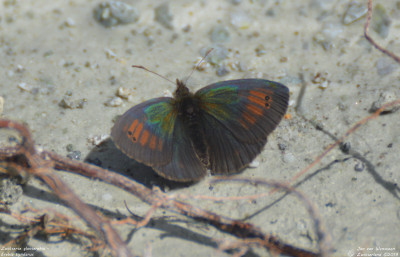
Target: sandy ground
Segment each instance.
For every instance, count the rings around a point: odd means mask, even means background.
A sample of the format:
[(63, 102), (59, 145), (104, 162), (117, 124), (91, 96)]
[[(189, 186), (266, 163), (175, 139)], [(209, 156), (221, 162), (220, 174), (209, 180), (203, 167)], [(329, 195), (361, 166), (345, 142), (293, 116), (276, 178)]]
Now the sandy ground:
[[(139, 164), (121, 154), (107, 137), (116, 116), (144, 100), (163, 95), (165, 90), (174, 91), (174, 85), (147, 72), (132, 68), (133, 64), (143, 65), (173, 80), (188, 76), (206, 47), (228, 50), (226, 59), (194, 72), (188, 83), (192, 91), (219, 80), (256, 77), (282, 82), (291, 90), (289, 113), (292, 117), (284, 120), (270, 137), (264, 151), (257, 157), (258, 167), (245, 170), (238, 176), (286, 181), (306, 167), (326, 148), (358, 121), (367, 116), (374, 102), (400, 98), (399, 82), (400, 72), (399, 65), (372, 47), (363, 37), (364, 17), (347, 25), (350, 0), (252, 1), (189, 1), (181, 0), (170, 2), (169, 10), (172, 20), (160, 10), (164, 22), (155, 21), (155, 9), (162, 3), (158, 1), (124, 1), (137, 9), (138, 21), (106, 28), (94, 19), (93, 11), (100, 1), (90, 0), (57, 1), (43, 0), (2, 0), (0, 4), (0, 95), (4, 100), (3, 117), (27, 123), (38, 146), (64, 155), (71, 154), (124, 174), (150, 187), (157, 185), (173, 194), (220, 196), (242, 196), (269, 192), (267, 188), (229, 183), (210, 185), (209, 177), (194, 185), (181, 185), (161, 179), (149, 168)], [(315, 205), (330, 236), (335, 256), (355, 256), (356, 252), (378, 256), (398, 256), (400, 252), (400, 191), (399, 186), (400, 112), (393, 112), (369, 122), (347, 138), (350, 148), (349, 155), (336, 148), (306, 175), (299, 179), (297, 188)], [(217, 241), (235, 239), (219, 232), (210, 226), (192, 221), (173, 213), (158, 211), (149, 225), (139, 229), (126, 225), (117, 227), (122, 237), (136, 254), (152, 256), (226, 256), (230, 254), (218, 251)], [(235, 219), (244, 219), (296, 246), (316, 250), (316, 235), (303, 204), (293, 197), (278, 194), (253, 200), (215, 202), (202, 200), (190, 200), (192, 204)], [(144, 215), (150, 208), (125, 192), (107, 184), (64, 172), (58, 173), (84, 201), (98, 210), (113, 217), (130, 215), (124, 203), (137, 215)], [(32, 179), (23, 188), (23, 194), (11, 208), (17, 212), (27, 205), (45, 212), (58, 211), (71, 216), (79, 225), (78, 218), (50, 193), (42, 183)], [(34, 237), (26, 245), (35, 249), (25, 252), (36, 256), (85, 256), (89, 254), (77, 240)], [(396, 1), (375, 1), (382, 4), (390, 23), (387, 35), (381, 30), (371, 31), (372, 35), (387, 48), (400, 54), (400, 8)], [(0, 245), (21, 233), (18, 221), (2, 214), (0, 224)], [(307, 86), (301, 107), (303, 115), (324, 128), (319, 131), (295, 111), (302, 82), (302, 75)], [(133, 91), (128, 100), (115, 98), (119, 86)], [(256, 248), (246, 256), (265, 256), (269, 254)], [(213, 38), (209, 31), (225, 28)], [(92, 143), (95, 138), (105, 141), (98, 147)], [(362, 1), (360, 14), (365, 11), (366, 1)]]

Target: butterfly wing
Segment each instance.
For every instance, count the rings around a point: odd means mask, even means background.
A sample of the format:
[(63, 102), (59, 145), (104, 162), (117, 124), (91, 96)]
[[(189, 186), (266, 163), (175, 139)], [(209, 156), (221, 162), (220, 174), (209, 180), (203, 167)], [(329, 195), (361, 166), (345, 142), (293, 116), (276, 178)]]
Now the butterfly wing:
[(163, 97), (150, 100), (133, 107), (123, 114), (116, 122), (111, 132), (111, 136), (117, 147), (124, 153), (131, 158), (150, 166), (161, 176), (176, 181), (193, 181), (198, 180), (206, 174), (206, 169), (197, 156), (191, 142), (187, 129), (179, 118), (177, 110), (175, 110), (171, 98)]
[(260, 79), (243, 79), (239, 80), (225, 81), (216, 83), (203, 88), (196, 92), (195, 96), (200, 99), (201, 104), (203, 124), (208, 150), (211, 171), (215, 174), (227, 174), (237, 172), (253, 160), (260, 152), (267, 141), (267, 137), (276, 127), (286, 112), (289, 96), (289, 92), (287, 87), (279, 83)]
[(170, 162), (172, 158), (173, 142), (173, 134), (177, 113), (174, 109), (172, 103), (172, 98), (163, 97), (149, 100), (133, 107), (118, 118), (113, 127), (111, 133), (111, 137), (118, 148), (129, 157), (150, 166), (157, 165), (164, 165)]
[(172, 160), (168, 164), (161, 166), (153, 167), (158, 174), (171, 180), (185, 182), (191, 181), (195, 181), (199, 180), (207, 174), (206, 166), (205, 166), (197, 155), (191, 139), (188, 135), (190, 134), (188, 130), (189, 128), (185, 125), (183, 121), (178, 118), (176, 121), (174, 131), (174, 142), (172, 152)]

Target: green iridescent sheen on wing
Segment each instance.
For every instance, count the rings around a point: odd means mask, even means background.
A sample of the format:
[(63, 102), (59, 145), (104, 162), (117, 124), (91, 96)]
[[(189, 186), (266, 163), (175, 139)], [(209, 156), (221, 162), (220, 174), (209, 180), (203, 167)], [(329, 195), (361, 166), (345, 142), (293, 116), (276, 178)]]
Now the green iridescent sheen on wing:
[(160, 134), (163, 135), (168, 134), (169, 137), (172, 134), (177, 113), (173, 111), (173, 106), (167, 102), (159, 102), (161, 103), (156, 103), (149, 106), (144, 110), (147, 118), (147, 122), (155, 129), (156, 134)]
[(220, 86), (222, 87), (214, 88), (210, 89), (202, 93), (201, 97), (203, 98), (207, 98), (207, 101), (211, 102), (228, 104), (233, 103), (238, 101), (238, 96), (237, 98), (238, 91), (238, 87), (236, 86)]
[(208, 113), (221, 120), (226, 120), (224, 119), (232, 118), (232, 112), (231, 105), (239, 102), (238, 90), (238, 86), (234, 86), (226, 85), (228, 86), (223, 86), (215, 88), (202, 92), (200, 96), (202, 100), (203, 106)]

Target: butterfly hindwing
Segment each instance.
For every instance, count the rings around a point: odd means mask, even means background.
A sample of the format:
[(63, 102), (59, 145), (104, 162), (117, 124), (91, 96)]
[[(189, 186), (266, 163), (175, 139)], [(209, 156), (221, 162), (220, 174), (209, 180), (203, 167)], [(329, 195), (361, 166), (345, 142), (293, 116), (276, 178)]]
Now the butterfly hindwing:
[(213, 84), (199, 90), (194, 96), (200, 98), (203, 119), (202, 123), (204, 127), (205, 135), (209, 150), (210, 168), (213, 173), (233, 173), (237, 172), (253, 160), (260, 152), (267, 141), (267, 137), (276, 127), (286, 112), (289, 95), (288, 89), (283, 85), (275, 82), (259, 79), (246, 79), (240, 80), (225, 81)]
[(170, 162), (172, 158), (173, 140), (173, 135), (177, 113), (173, 108), (172, 103), (172, 98), (163, 97), (149, 100), (133, 107), (118, 118), (111, 132), (111, 136), (118, 148), (128, 156), (138, 161), (150, 166), (157, 165), (164, 165)]
[(242, 142), (238, 140), (234, 134), (229, 130), (219, 121), (209, 114), (204, 113), (202, 118), (204, 121), (203, 125), (205, 133), (205, 139), (208, 145), (209, 168), (213, 174), (233, 174), (238, 172), (254, 159), (261, 151), (266, 141), (267, 140), (260, 140), (259, 142), (253, 143)]
[(175, 181), (179, 181), (183, 182), (188, 181), (196, 181), (200, 179), (205, 176), (207, 171), (206, 167), (198, 157), (197, 155), (191, 139), (188, 135), (190, 134), (189, 129), (183, 122), (183, 121), (178, 118), (176, 121), (174, 129), (174, 142), (172, 152), (172, 160), (168, 164), (161, 166), (157, 166), (153, 167), (156, 172), (162, 176)]

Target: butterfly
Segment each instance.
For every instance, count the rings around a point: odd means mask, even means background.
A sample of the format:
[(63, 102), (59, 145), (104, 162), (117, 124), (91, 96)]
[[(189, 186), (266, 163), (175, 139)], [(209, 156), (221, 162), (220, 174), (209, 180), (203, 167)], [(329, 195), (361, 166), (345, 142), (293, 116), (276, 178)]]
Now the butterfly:
[(139, 162), (152, 167), (158, 174), (167, 179), (175, 181), (187, 182), (198, 181), (206, 175), (208, 169), (214, 175), (225, 175), (237, 173), (247, 166), (262, 150), (267, 141), (267, 137), (276, 127), (286, 112), (288, 106), (289, 92), (287, 87), (279, 83), (262, 79), (245, 79), (222, 81), (207, 86), (192, 94), (183, 82), (176, 79), (177, 88), (173, 97), (162, 97), (149, 100), (132, 107), (116, 120), (111, 132), (111, 137), (115, 144), (123, 153)]

